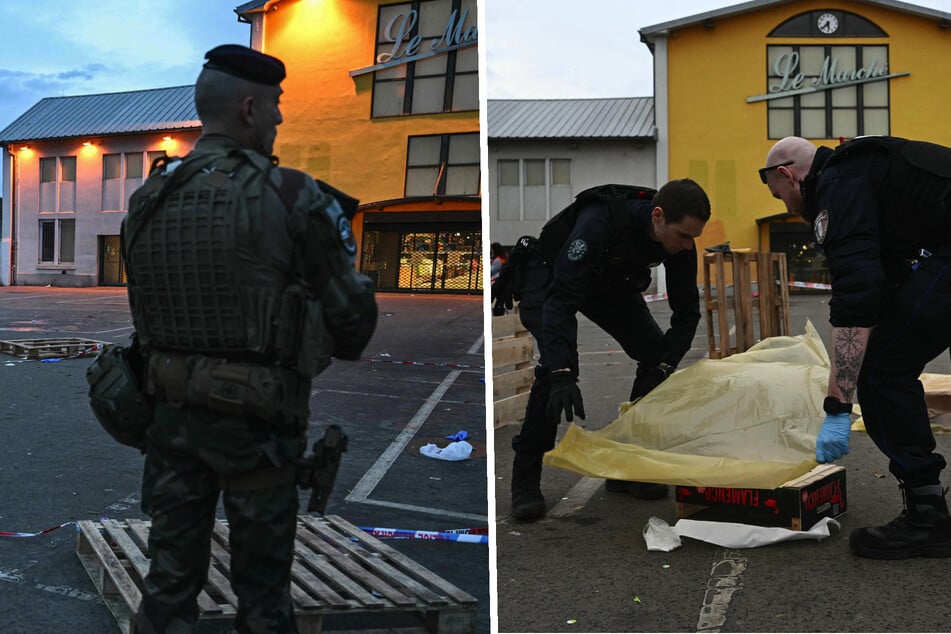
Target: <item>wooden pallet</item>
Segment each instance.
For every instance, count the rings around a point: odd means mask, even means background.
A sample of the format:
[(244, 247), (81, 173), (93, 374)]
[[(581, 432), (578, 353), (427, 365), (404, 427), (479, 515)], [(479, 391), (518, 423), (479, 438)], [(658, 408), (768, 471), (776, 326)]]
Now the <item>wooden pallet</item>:
[(78, 338), (54, 338), (50, 339), (21, 339), (0, 341), (0, 352), (28, 359), (35, 360), (58, 357), (62, 358), (82, 356), (87, 353), (100, 350), (111, 344), (102, 341)]
[[(298, 520), (291, 590), (299, 631), (303, 634), (317, 634), (323, 631), (324, 617), (339, 615), (379, 618), (381, 628), (394, 632), (424, 632), (460, 634), (474, 631), (477, 606), (476, 599), (367, 533), (337, 516), (315, 517), (301, 515)], [(130, 519), (126, 520), (79, 521), (77, 555), (124, 634), (133, 631), (135, 614), (141, 601), (142, 581), (149, 568), (147, 544), (150, 522)], [(215, 524), (208, 581), (198, 600), (200, 620), (232, 619), (237, 612), (237, 600), (228, 582), (230, 557), (226, 521), (218, 520)], [(411, 613), (413, 624), (406, 627), (392, 628), (393, 613)]]
[(515, 312), (502, 316), (492, 316), (493, 386), (493, 412), (494, 428), (498, 429), (506, 425), (520, 422), (524, 417), (531, 386), (534, 380), (534, 342), (530, 334), (521, 322), (516, 305)]

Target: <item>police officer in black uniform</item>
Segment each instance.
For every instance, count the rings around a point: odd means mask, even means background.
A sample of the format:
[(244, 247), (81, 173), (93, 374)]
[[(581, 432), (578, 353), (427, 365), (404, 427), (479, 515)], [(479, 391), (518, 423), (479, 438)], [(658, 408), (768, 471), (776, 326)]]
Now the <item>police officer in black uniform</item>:
[[(667, 378), (690, 348), (700, 317), (695, 240), (701, 233), (710, 215), (710, 201), (701, 187), (690, 179), (667, 182), (659, 191), (610, 185), (593, 188), (580, 194), (574, 204), (548, 224), (537, 241), (523, 237), (512, 251), (506, 273), (496, 283), (496, 302), (505, 302), (505, 290), (515, 276), (520, 293), (519, 311), (522, 322), (535, 338), (540, 354), (522, 428), (512, 443), (515, 454), (512, 481), (512, 515), (517, 519), (532, 521), (544, 516), (546, 507), (540, 488), (543, 453), (553, 448), (562, 412), (570, 423), (575, 415), (585, 418), (582, 396), (578, 386), (577, 315), (579, 311), (611, 335), (638, 364), (630, 400), (640, 398)], [(669, 300), (673, 313), (669, 330), (664, 332), (653, 318), (641, 294), (651, 282), (651, 267), (665, 265)], [(608, 491), (625, 491), (647, 500), (667, 496), (666, 485), (608, 480)], [(561, 233), (552, 249), (549, 233)]]
[(816, 238), (826, 254), (833, 289), (830, 301), (831, 367), (825, 418), (817, 438), (817, 461), (830, 462), (848, 453), (852, 403), (857, 397), (869, 435), (889, 460), (890, 471), (899, 481), (906, 507), (899, 517), (885, 526), (858, 528), (850, 536), (851, 550), (859, 556), (898, 560), (914, 556), (951, 557), (951, 521), (939, 477), (946, 463), (936, 449), (919, 376), (927, 363), (949, 348), (951, 341), (951, 213), (951, 149), (928, 143), (888, 137), (859, 137), (834, 149), (815, 146), (805, 138), (787, 137), (774, 144), (759, 175), (774, 197), (812, 224)]

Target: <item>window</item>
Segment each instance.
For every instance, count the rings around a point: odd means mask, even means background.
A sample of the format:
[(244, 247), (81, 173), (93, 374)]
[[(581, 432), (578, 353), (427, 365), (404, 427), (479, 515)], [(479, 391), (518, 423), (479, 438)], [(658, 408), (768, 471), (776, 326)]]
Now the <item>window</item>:
[(379, 6), (375, 63), (394, 65), (374, 71), (372, 117), (381, 117), (428, 113), (478, 110), (478, 61), (477, 46), (473, 44), (477, 17), (476, 0), (415, 0), (411, 2)]
[(43, 157), (39, 159), (40, 171), (40, 212), (68, 212), (75, 211), (76, 187), (76, 156), (66, 156), (64, 157)]
[(468, 195), (478, 195), (480, 184), (480, 153), (478, 133), (434, 135), (409, 137), (405, 189), (405, 196)]
[(524, 220), (535, 220), (544, 221), (571, 203), (572, 199), (570, 171), (570, 159), (504, 159), (498, 161), (498, 195), (497, 216), (499, 220), (519, 221)]
[[(767, 47), (768, 89), (770, 93), (789, 91), (800, 94), (770, 99), (768, 103), (768, 133), (771, 140), (793, 135), (813, 139), (851, 138), (862, 135), (889, 134), (889, 85), (887, 79), (855, 84), (856, 79), (888, 75), (888, 47), (883, 45), (857, 46), (803, 46), (777, 45)], [(852, 85), (834, 86), (845, 81)]]
[(54, 264), (73, 264), (75, 260), (75, 218), (67, 219), (48, 219), (40, 220), (39, 243), (39, 263)]
[(131, 195), (143, 182), (145, 170), (151, 167), (151, 163), (157, 158), (166, 155), (164, 151), (144, 153), (139, 152), (108, 154), (103, 155), (102, 211), (127, 211), (128, 200)]

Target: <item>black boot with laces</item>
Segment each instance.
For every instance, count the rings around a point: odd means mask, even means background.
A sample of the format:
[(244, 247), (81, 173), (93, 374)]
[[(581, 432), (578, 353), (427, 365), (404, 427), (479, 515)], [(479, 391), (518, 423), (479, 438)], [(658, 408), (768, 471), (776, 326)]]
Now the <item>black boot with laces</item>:
[(853, 531), (849, 541), (852, 552), (859, 556), (878, 559), (904, 559), (914, 557), (951, 557), (951, 519), (942, 488), (939, 484), (916, 487), (901, 486), (905, 508), (896, 519), (883, 526), (860, 528)]

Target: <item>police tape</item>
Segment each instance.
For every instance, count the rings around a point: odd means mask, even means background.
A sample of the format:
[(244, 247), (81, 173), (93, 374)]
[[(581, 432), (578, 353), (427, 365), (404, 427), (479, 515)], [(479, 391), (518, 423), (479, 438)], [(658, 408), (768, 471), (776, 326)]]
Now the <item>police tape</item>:
[(74, 521), (68, 521), (59, 525), (48, 528), (38, 532), (28, 533), (30, 532), (20, 532), (0, 531), (0, 537), (23, 538), (30, 538), (44, 535), (72, 524), (76, 524), (78, 529), (78, 524)]
[(792, 287), (813, 289), (826, 290), (831, 290), (831, 285), (822, 283), (815, 283), (805, 282), (791, 281), (787, 282), (787, 286), (792, 286)]
[(100, 352), (104, 350), (107, 345), (111, 345), (113, 344), (98, 343), (71, 356), (63, 357), (65, 359), (72, 359), (98, 355)]
[[(785, 284), (791, 287), (822, 290), (831, 290), (831, 284), (794, 281), (790, 281)], [(668, 293), (658, 293), (656, 294), (646, 294), (642, 296), (646, 303), (668, 299)], [(754, 292), (753, 295), (758, 296), (759, 292)]]
[(485, 369), (484, 365), (453, 363), (427, 362), (400, 360), (394, 360), (382, 358), (366, 358), (362, 361), (368, 362), (393, 364), (400, 365), (421, 366), (444, 367), (464, 369)]
[[(465, 543), (488, 544), (488, 534), (477, 534), (468, 532), (446, 531), (429, 531), (375, 527), (358, 527), (371, 536), (381, 539), (415, 539), (435, 541), (445, 541)], [(480, 529), (461, 529), (467, 531)]]

